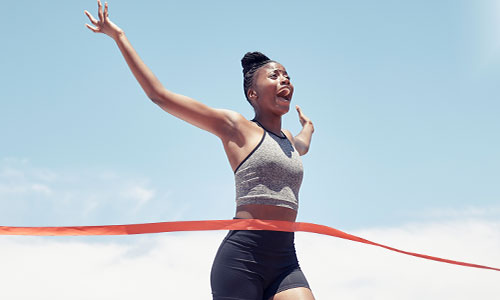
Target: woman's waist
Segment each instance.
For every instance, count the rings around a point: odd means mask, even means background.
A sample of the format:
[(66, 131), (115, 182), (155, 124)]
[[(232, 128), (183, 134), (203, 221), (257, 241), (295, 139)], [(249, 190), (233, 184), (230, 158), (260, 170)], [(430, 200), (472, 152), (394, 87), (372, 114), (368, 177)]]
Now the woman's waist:
[(247, 219), (275, 220), (295, 222), (297, 215), (297, 211), (293, 209), (286, 207), (272, 205), (258, 204), (248, 204), (246, 205), (238, 205), (236, 212), (236, 218)]

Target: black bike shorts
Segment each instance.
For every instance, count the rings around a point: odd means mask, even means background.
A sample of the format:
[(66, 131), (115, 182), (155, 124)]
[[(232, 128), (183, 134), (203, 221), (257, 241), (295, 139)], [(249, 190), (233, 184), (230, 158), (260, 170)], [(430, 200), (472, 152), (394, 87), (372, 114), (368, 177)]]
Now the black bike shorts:
[(215, 258), (211, 272), (211, 283), (213, 300), (266, 300), (278, 293), (285, 290), (298, 287), (309, 288), (308, 282), (301, 270), (296, 256), (293, 232), (286, 232), (259, 230), (235, 230), (229, 232), (221, 244)]

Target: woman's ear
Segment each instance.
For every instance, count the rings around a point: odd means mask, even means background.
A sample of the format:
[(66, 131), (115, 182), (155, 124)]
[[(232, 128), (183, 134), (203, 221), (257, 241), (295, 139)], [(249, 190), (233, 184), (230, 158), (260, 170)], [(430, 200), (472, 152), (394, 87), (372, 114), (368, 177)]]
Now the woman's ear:
[(254, 101), (258, 98), (257, 93), (254, 89), (249, 89), (247, 93), (248, 97), (248, 98), (250, 101)]

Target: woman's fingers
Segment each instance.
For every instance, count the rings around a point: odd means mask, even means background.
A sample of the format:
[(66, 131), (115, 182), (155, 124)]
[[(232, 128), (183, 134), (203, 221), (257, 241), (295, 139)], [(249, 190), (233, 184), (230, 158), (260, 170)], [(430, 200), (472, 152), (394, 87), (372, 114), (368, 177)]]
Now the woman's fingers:
[(105, 21), (104, 20), (102, 5), (101, 1), (99, 0), (98, 1), (98, 16), (101, 22)]
[(297, 105), (296, 104), (296, 109), (298, 113), (299, 117), (299, 120), (302, 126), (305, 126), (306, 123), (310, 123), (312, 124), (310, 119), (306, 116), (304, 114), (302, 111), (302, 109)]
[(298, 105), (296, 105), (296, 109), (299, 115), (299, 118), (303, 119), (304, 117), (304, 115), (301, 109)]
[(88, 11), (84, 11), (87, 16), (91, 22), (92, 24), (97, 26), (98, 24), (98, 22)]
[(104, 18), (107, 19), (108, 19), (109, 14), (108, 13), (108, 4), (109, 3), (105, 2), (104, 14)]
[(85, 24), (87, 28), (88, 28), (94, 32), (98, 33), (99, 31), (100, 30), (96, 27), (94, 27), (88, 24)]
[(85, 13), (91, 22), (94, 26), (88, 25), (90, 24), (85, 24), (87, 27), (88, 28), (94, 32), (99, 32), (99, 25), (97, 20), (87, 11), (85, 11)]
[(304, 116), (301, 109), (298, 105), (296, 105), (296, 109), (298, 113), (299, 119), (300, 122), (303, 127), (304, 124)]
[(108, 4), (109, 3), (105, 2), (103, 7), (101, 0), (97, 0), (98, 6), (98, 19), (94, 18), (87, 10), (85, 13), (91, 22), (93, 26), (87, 24), (87, 27), (94, 32), (98, 33), (102, 33), (107, 35), (115, 39), (120, 33), (124, 32), (109, 19)]

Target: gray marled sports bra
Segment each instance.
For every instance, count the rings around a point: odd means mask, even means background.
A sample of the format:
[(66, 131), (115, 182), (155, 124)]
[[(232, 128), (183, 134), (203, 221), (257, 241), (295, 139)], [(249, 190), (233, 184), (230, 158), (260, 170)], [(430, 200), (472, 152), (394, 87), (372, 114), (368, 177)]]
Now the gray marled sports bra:
[(265, 130), (262, 139), (252, 152), (244, 159), (236, 169), (235, 174), (236, 198), (236, 203), (238, 207), (243, 205), (254, 204), (271, 205), (289, 208), (294, 210), (298, 210), (298, 195), (303, 176), (303, 167), (299, 154), (283, 133), (283, 138), (265, 129), (259, 122), (256, 123)]

